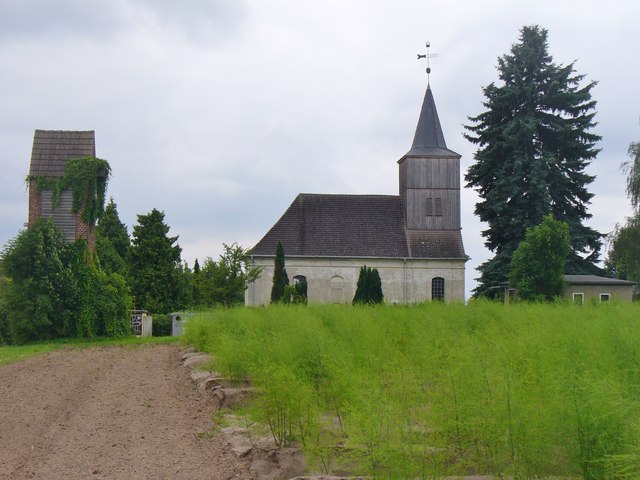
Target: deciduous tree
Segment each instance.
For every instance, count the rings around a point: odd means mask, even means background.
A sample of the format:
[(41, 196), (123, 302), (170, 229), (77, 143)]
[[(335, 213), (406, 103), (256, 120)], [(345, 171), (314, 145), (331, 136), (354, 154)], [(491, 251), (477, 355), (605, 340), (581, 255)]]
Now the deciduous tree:
[(636, 215), (638, 215), (638, 208), (640, 205), (640, 142), (632, 142), (629, 146), (628, 153), (630, 160), (622, 163), (621, 170), (627, 174), (626, 191)]
[[(634, 210), (634, 215), (626, 220), (623, 226), (617, 225), (614, 231), (609, 237), (609, 251), (605, 265), (610, 274), (618, 278), (627, 280), (640, 281), (640, 214), (639, 210), (640, 202), (640, 142), (631, 142), (628, 152), (631, 160), (622, 163), (621, 168), (627, 175), (627, 183), (626, 192)], [(637, 285), (634, 289), (634, 297), (638, 296), (638, 288)]]
[(4, 284), (2, 304), (6, 324), (5, 334), (12, 343), (22, 343), (30, 341), (67, 337), (93, 337), (99, 335), (117, 336), (126, 334), (129, 330), (128, 311), (131, 307), (130, 292), (123, 278), (117, 274), (108, 274), (96, 264), (86, 262), (86, 243), (83, 239), (67, 245), (60, 231), (51, 220), (42, 218), (22, 232), (6, 246), (2, 254), (4, 272), (11, 281)]
[(570, 237), (567, 223), (555, 220), (551, 215), (546, 215), (540, 225), (528, 229), (523, 240), (515, 251), (511, 260), (510, 283), (517, 288), (519, 298), (527, 300), (551, 300), (561, 295), (565, 283), (563, 277), (566, 258), (570, 251)]
[(199, 294), (201, 302), (204, 306), (222, 305), (227, 306), (242, 304), (244, 300), (244, 293), (249, 284), (257, 279), (262, 271), (261, 267), (254, 267), (250, 265), (249, 257), (246, 249), (234, 242), (232, 245), (223, 244), (223, 252), (217, 262), (207, 257), (199, 274)]

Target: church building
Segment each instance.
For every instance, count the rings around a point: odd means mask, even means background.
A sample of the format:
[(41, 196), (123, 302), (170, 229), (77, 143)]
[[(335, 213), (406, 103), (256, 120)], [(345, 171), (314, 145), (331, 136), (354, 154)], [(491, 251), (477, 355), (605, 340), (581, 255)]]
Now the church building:
[(385, 303), (413, 303), (433, 300), (464, 301), (466, 256), (461, 235), (460, 190), (460, 155), (447, 148), (437, 112), (431, 88), (428, 84), (411, 149), (399, 161), (399, 195), (299, 194), (282, 216), (250, 252), (253, 265), (264, 267), (261, 277), (249, 286), (245, 294), (245, 304), (250, 305), (269, 304), (277, 242), (283, 242), (287, 274), (291, 282), (307, 281), (308, 303), (352, 303), (360, 270), (365, 265), (379, 270)]

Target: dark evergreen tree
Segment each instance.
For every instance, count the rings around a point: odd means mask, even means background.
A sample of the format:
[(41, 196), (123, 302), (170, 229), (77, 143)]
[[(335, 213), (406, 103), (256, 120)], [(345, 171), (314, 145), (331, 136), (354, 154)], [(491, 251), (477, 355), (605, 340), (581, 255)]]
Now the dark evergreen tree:
[(377, 269), (365, 266), (361, 267), (357, 283), (356, 291), (352, 303), (355, 304), (375, 304), (383, 302), (383, 295), (380, 275)]
[(289, 285), (289, 280), (285, 266), (285, 254), (283, 245), (281, 241), (278, 241), (276, 249), (276, 254), (274, 264), (273, 284), (271, 294), (271, 303), (275, 303), (281, 300), (284, 294), (285, 286)]
[(128, 273), (126, 262), (130, 245), (130, 240), (128, 234), (126, 225), (120, 220), (115, 203), (111, 197), (109, 202), (106, 206), (97, 226), (96, 231), (96, 251), (97, 257), (101, 265), (107, 273), (117, 273), (126, 278)]
[(197, 257), (194, 262), (193, 272), (192, 279), (193, 277), (192, 296), (192, 306), (201, 306), (200, 283), (200, 278), (201, 270), (199, 262)]
[(153, 313), (169, 313), (184, 307), (181, 303), (181, 278), (182, 274), (181, 257), (181, 248), (177, 243), (178, 236), (168, 237), (170, 227), (164, 223), (164, 213), (154, 208), (148, 215), (138, 215), (138, 225), (133, 226), (133, 238), (129, 256), (130, 284), (137, 308), (145, 309)]
[(99, 220), (97, 227), (97, 233), (104, 238), (110, 241), (116, 251), (123, 259), (127, 258), (130, 241), (126, 225), (120, 220), (116, 204), (111, 196), (109, 203), (105, 207), (104, 211)]
[(481, 198), (474, 211), (489, 227), (483, 232), (486, 246), (496, 255), (479, 267), (481, 274), (475, 294), (488, 294), (489, 288), (507, 282), (511, 257), (528, 228), (538, 225), (547, 213), (568, 224), (571, 238), (571, 251), (567, 258), (565, 273), (596, 273), (601, 271), (593, 264), (598, 258), (602, 235), (582, 223), (590, 217), (587, 208), (593, 195), (585, 188), (595, 179), (584, 170), (599, 151), (595, 146), (600, 137), (589, 131), (594, 125), (595, 103), (590, 94), (595, 82), (583, 83), (584, 75), (575, 74), (573, 62), (566, 66), (555, 64), (548, 52), (547, 31), (537, 26), (521, 28), (519, 43), (512, 46), (510, 53), (498, 58), (499, 86), (492, 83), (484, 89), (486, 112), (471, 118), (466, 138), (480, 147), (475, 155), (475, 162), (464, 176), (468, 186), (476, 189)]
[(369, 299), (370, 299), (369, 303), (377, 303), (375, 304), (383, 303), (384, 299), (382, 289), (382, 284), (380, 276), (378, 270), (374, 268), (375, 269), (371, 269), (370, 276), (370, 282)]

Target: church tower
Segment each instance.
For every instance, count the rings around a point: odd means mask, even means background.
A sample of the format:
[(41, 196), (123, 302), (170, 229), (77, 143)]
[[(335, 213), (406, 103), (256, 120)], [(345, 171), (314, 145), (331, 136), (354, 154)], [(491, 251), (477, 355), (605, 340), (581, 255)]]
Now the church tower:
[(403, 204), (406, 230), (460, 232), (460, 155), (447, 148), (437, 112), (431, 88), (428, 84), (411, 149), (399, 161), (399, 191)]

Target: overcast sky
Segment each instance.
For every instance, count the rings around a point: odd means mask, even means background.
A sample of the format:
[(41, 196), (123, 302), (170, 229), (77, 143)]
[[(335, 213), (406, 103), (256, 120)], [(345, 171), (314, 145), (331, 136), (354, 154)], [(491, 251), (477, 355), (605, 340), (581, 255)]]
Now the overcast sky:
[[(591, 225), (605, 234), (631, 213), (619, 167), (631, 141), (640, 140), (640, 97), (638, 93), (640, 3), (620, 0), (598, 1), (585, 0), (524, 2), (511, 0), (390, 1), (216, 0), (0, 0), (0, 245), (17, 235), (27, 218), (28, 199), (24, 179), (28, 172), (34, 129), (96, 130), (97, 156), (109, 160), (113, 171), (108, 194), (114, 197), (122, 219), (130, 229), (138, 217), (154, 208), (162, 210), (190, 265), (195, 258), (218, 257), (223, 242), (252, 246), (267, 232), (299, 192), (398, 194), (397, 160), (409, 150), (426, 85), (425, 63), (415, 60), (428, 40), (438, 57), (432, 60), (431, 84), (448, 147), (462, 155), (463, 174), (473, 161), (474, 146), (462, 137), (467, 117), (482, 112), (482, 87), (497, 79), (497, 58), (509, 51), (523, 25), (538, 24), (549, 30), (549, 51), (558, 64), (575, 63), (575, 70), (600, 83), (594, 88), (601, 153), (587, 171), (597, 177), (592, 184)], [(462, 192), (462, 219), (465, 248), (472, 259), (467, 265), (467, 292), (475, 286), (476, 266), (490, 257), (480, 233), (485, 227), (473, 214), (476, 195), (467, 189)]]

